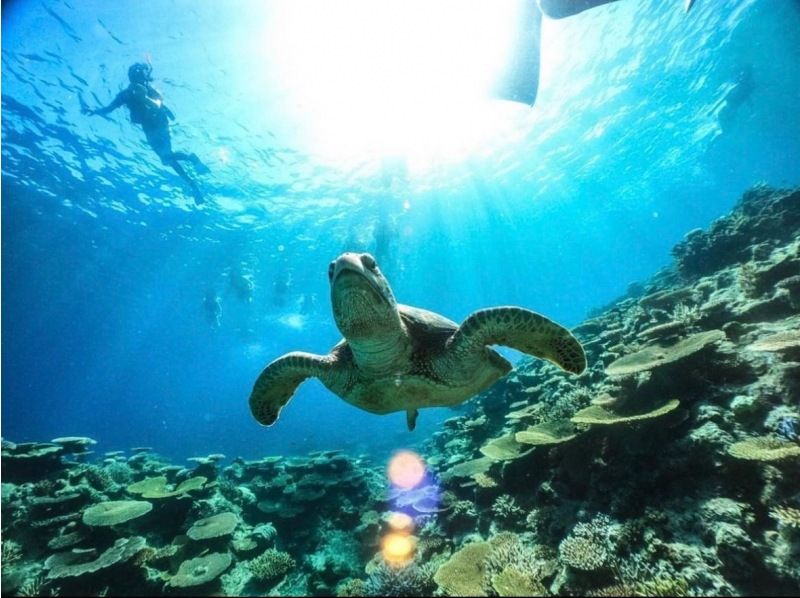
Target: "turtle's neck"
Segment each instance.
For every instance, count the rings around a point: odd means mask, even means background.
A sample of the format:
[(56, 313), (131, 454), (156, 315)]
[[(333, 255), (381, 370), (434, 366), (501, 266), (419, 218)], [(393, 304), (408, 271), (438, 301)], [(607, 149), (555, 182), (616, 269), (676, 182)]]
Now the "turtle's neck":
[(348, 342), (359, 370), (373, 377), (389, 376), (403, 371), (410, 357), (411, 349), (411, 344), (404, 326), (401, 322), (399, 329), (385, 332), (367, 339), (352, 340), (348, 338)]

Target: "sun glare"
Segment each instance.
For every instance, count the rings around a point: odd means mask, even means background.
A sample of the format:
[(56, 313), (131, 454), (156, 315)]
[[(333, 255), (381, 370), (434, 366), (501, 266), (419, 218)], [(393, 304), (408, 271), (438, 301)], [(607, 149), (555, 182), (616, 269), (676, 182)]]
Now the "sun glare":
[(388, 0), (344, 0), (337, 2), (315, 2), (295, 0), (275, 4), (264, 46), (278, 74), (293, 116), (301, 125), (313, 153), (335, 160), (402, 154), (411, 162), (429, 159), (457, 160), (484, 145), (497, 131), (508, 112), (489, 99), (489, 90), (508, 54), (516, 7), (516, 2)]

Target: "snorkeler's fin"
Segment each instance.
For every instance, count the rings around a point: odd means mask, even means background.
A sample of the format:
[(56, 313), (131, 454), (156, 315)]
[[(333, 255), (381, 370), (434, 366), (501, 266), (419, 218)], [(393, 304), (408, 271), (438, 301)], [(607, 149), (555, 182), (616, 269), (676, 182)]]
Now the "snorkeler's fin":
[(204, 195), (197, 185), (193, 183), (192, 188), (192, 192), (194, 199), (196, 205), (200, 205), (204, 203), (205, 199)]
[(542, 12), (539, 8), (537, 0), (520, 0), (518, 4), (518, 26), (510, 48), (509, 58), (504, 68), (496, 81), (493, 96), (501, 99), (533, 105), (537, 95), (539, 79)]
[(687, 14), (694, 4), (695, 0), (684, 0), (684, 9)]
[(209, 174), (210, 170), (199, 158), (196, 154), (192, 153), (190, 157), (192, 164), (196, 173), (202, 175)]
[(416, 425), (416, 421), (419, 413), (417, 409), (408, 409), (406, 413), (407, 417), (407, 425), (409, 431), (413, 431)]

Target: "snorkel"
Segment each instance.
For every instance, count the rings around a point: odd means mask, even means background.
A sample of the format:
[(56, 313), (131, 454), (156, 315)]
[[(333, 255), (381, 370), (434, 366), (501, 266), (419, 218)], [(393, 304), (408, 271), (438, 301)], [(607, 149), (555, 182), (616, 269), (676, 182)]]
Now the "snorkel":
[(144, 85), (151, 81), (152, 81), (152, 65), (148, 63), (135, 63), (129, 67), (128, 74), (129, 79), (132, 84), (140, 84)]

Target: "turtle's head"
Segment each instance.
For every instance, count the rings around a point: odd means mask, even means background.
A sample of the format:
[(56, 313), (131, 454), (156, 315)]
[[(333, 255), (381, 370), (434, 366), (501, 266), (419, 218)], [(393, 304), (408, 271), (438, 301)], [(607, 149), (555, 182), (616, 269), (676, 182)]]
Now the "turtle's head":
[(344, 253), (330, 264), (328, 273), (331, 285), (331, 301), (335, 321), (340, 331), (348, 341), (372, 340), (398, 332), (402, 327), (396, 301), (388, 282), (378, 267), (376, 261), (370, 254)]

